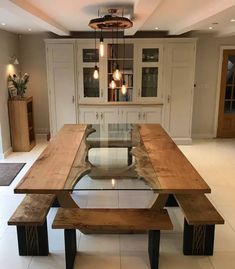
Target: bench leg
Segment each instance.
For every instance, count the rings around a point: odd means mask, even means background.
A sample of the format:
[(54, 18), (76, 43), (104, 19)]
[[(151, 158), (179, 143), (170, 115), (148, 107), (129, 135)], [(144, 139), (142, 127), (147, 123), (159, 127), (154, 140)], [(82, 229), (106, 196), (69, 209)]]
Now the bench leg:
[(17, 233), (18, 241), (19, 255), (22, 256), (46, 256), (49, 254), (48, 239), (47, 225), (47, 221), (45, 220), (44, 224), (41, 226), (17, 226)]
[(76, 241), (76, 230), (74, 229), (66, 229), (64, 230), (65, 248), (65, 255), (66, 265), (66, 269), (73, 269), (74, 265), (74, 262), (77, 250)]
[(132, 163), (132, 152), (131, 154), (132, 147), (128, 147), (128, 165), (129, 167)]
[(215, 225), (189, 225), (185, 219), (184, 222), (184, 228), (183, 247), (183, 251), (184, 255), (213, 255), (214, 241), (214, 237)]
[(148, 245), (148, 249), (150, 264), (151, 269), (158, 269), (159, 258), (159, 254), (160, 238), (160, 230), (152, 230), (150, 231), (149, 232)]

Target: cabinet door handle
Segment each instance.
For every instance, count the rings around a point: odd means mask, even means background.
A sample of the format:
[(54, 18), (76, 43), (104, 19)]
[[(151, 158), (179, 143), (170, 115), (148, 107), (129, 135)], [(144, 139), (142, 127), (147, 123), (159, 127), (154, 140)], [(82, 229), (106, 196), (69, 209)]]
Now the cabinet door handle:
[(103, 120), (103, 112), (101, 112), (101, 120)]
[(72, 102), (74, 105), (75, 101), (75, 96), (73, 94), (72, 98)]
[(141, 89), (139, 87), (138, 93), (138, 97), (142, 96), (141, 95)]
[(139, 121), (141, 118), (141, 114), (142, 113), (138, 112), (138, 117)]
[(98, 120), (98, 112), (96, 112), (96, 120)]
[(167, 102), (170, 103), (171, 97), (168, 93)]
[(143, 116), (144, 121), (146, 117), (146, 113), (144, 111)]
[(101, 89), (101, 98), (103, 98), (103, 89)]

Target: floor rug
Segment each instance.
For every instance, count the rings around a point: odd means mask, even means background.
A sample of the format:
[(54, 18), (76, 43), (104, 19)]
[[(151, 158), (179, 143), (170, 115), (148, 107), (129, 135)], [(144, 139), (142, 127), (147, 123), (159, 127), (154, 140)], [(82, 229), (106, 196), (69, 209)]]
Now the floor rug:
[(0, 163), (0, 186), (9, 186), (14, 179), (21, 170), (24, 167), (25, 163)]

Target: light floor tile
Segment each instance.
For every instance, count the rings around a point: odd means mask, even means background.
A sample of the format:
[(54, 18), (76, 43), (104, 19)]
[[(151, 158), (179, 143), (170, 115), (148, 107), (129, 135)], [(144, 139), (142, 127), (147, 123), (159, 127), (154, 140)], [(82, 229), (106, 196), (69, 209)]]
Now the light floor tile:
[(113, 255), (109, 254), (105, 255), (100, 255), (100, 252), (99, 254), (93, 253), (89, 255), (79, 252), (76, 256), (74, 267), (74, 269), (120, 269), (120, 259), (119, 255)]
[(210, 260), (213, 266), (213, 269), (235, 269), (235, 252), (233, 251), (223, 252), (219, 252), (215, 251), (213, 256), (209, 257)]
[(79, 244), (78, 251), (80, 252), (84, 252), (84, 254), (99, 253), (105, 255), (105, 254), (109, 255), (112, 254), (120, 256), (119, 255), (120, 250), (119, 247), (119, 235), (93, 235), (95, 234), (89, 235), (81, 234), (80, 242)]

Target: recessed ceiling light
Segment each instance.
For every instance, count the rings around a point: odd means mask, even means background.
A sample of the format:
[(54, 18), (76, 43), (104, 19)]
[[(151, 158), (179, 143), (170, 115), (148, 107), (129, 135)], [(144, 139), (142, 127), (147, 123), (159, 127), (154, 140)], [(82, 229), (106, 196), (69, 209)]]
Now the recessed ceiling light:
[(231, 19), (230, 22), (235, 22), (235, 19)]
[(33, 30), (31, 28), (27, 28), (29, 29), (27, 30), (31, 32)]
[(159, 30), (159, 27), (155, 27), (155, 30)]
[(2, 22), (1, 24), (2, 26), (6, 26), (6, 23)]
[(208, 28), (211, 30), (214, 28), (211, 26)]

